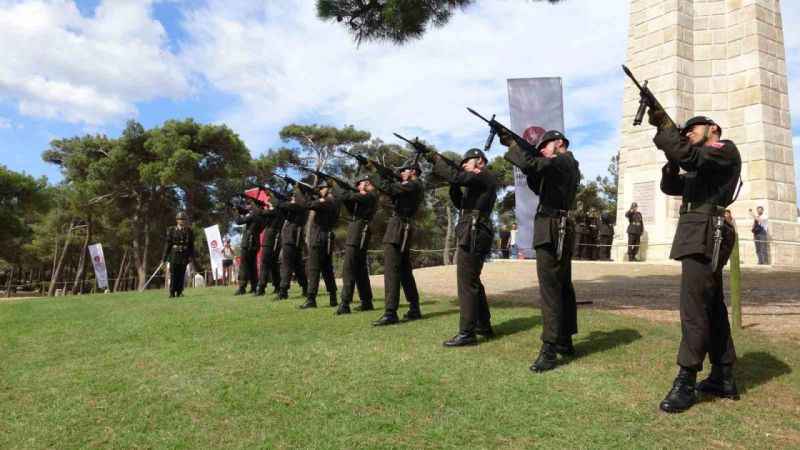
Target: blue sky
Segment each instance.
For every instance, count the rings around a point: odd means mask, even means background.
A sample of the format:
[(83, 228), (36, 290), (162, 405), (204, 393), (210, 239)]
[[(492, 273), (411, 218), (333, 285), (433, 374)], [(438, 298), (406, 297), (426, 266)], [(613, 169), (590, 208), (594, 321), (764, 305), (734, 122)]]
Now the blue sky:
[[(627, 0), (572, 0), (557, 6), (521, 1), (482, 1), (455, 16), (447, 27), (430, 31), (424, 39), (399, 48), (386, 43), (357, 46), (341, 27), (316, 20), (312, 1), (186, 0), (0, 0), (0, 53), (8, 55), (0, 67), (0, 162), (12, 169), (59, 180), (58, 170), (40, 160), (51, 139), (96, 132), (116, 136), (130, 117), (151, 128), (170, 118), (192, 117), (201, 122), (225, 123), (241, 135), (254, 155), (281, 144), (276, 133), (283, 125), (294, 122), (357, 126), (391, 142), (391, 131), (424, 138), (442, 148), (459, 151), (482, 144), (487, 130), (463, 108), (469, 106), (508, 122), (506, 78), (560, 76), (564, 78), (566, 131), (586, 176), (605, 175), (608, 160), (618, 149), (623, 78), (618, 65), (624, 61), (627, 42)], [(790, 83), (790, 105), (797, 112), (800, 101), (800, 34), (793, 25), (800, 23), (800, 1), (782, 1)], [(796, 159), (800, 145), (800, 113), (794, 112), (793, 124)]]

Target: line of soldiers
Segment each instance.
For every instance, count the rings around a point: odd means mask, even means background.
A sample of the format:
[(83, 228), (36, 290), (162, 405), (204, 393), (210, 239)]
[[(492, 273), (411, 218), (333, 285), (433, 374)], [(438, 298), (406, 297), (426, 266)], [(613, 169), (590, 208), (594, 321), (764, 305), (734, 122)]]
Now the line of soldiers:
[[(370, 238), (369, 225), (377, 207), (375, 189), (391, 198), (392, 211), (383, 240), (385, 272), (385, 312), (373, 325), (382, 326), (400, 323), (397, 313), (401, 287), (410, 306), (405, 321), (421, 319), (420, 301), (409, 257), (414, 231), (414, 215), (424, 199), (419, 166), (416, 161), (394, 172), (376, 169), (376, 176), (360, 178), (355, 189), (330, 177), (313, 187), (297, 181), (289, 197), (266, 201), (263, 208), (251, 199), (236, 221), (244, 226), (240, 295), (249, 283), (254, 294), (262, 295), (268, 280), (277, 288), (278, 298), (286, 298), (292, 275), (296, 276), (306, 298), (301, 308), (315, 308), (319, 277), (324, 279), (332, 307), (338, 305), (331, 261), (333, 230), (342, 204), (347, 209), (351, 222), (348, 228), (343, 295), (337, 314), (349, 314), (354, 290), (358, 289), (363, 311), (373, 309), (371, 288), (365, 268), (366, 250)], [(677, 357), (679, 373), (659, 408), (668, 413), (688, 410), (697, 400), (697, 391), (724, 398), (739, 399), (732, 369), (736, 356), (724, 301), (721, 272), (732, 250), (734, 232), (731, 224), (722, 219), (725, 208), (733, 202), (741, 168), (740, 154), (732, 141), (720, 139), (722, 128), (707, 116), (692, 117), (683, 128), (677, 128), (661, 109), (649, 108), (650, 123), (659, 129), (653, 141), (668, 159), (662, 171), (661, 190), (668, 195), (682, 196), (683, 203), (670, 257), (682, 262), (680, 301), (682, 338)], [(542, 373), (577, 355), (572, 338), (577, 332), (577, 306), (571, 273), (571, 261), (576, 250), (576, 222), (570, 214), (580, 178), (579, 164), (569, 149), (569, 140), (559, 130), (546, 131), (534, 145), (491, 119), (492, 131), (508, 149), (503, 157), (523, 172), (530, 188), (541, 198), (534, 220), (534, 243), (543, 325), (540, 351), (529, 370)], [(460, 317), (457, 335), (443, 342), (447, 348), (478, 344), (478, 336), (494, 337), (490, 309), (480, 275), (494, 236), (491, 214), (497, 198), (498, 180), (487, 168), (487, 157), (479, 148), (467, 151), (459, 164), (414, 141), (415, 151), (433, 164), (433, 172), (450, 184), (450, 199), (458, 211), (456, 264)], [(170, 229), (167, 237), (173, 258), (188, 256), (191, 250), (180, 243), (189, 238), (180, 223), (176, 230)], [(709, 376), (700, 383), (695, 382), (707, 354), (713, 367)], [(256, 276), (255, 257), (260, 245), (266, 266), (259, 281)], [(273, 230), (262, 243), (256, 239), (263, 227)], [(303, 241), (309, 252), (307, 267), (302, 268)], [(583, 227), (592, 227), (591, 220), (578, 218)], [(642, 220), (633, 209), (633, 220)], [(601, 235), (613, 236), (613, 229)], [(369, 168), (371, 162), (358, 161)]]
[(576, 213), (574, 218), (575, 222), (575, 246), (573, 250), (573, 259), (611, 261), (611, 250), (613, 242), (614, 230), (614, 224), (611, 222), (609, 214), (605, 212), (598, 214), (596, 209), (592, 208), (587, 214), (580, 212)]

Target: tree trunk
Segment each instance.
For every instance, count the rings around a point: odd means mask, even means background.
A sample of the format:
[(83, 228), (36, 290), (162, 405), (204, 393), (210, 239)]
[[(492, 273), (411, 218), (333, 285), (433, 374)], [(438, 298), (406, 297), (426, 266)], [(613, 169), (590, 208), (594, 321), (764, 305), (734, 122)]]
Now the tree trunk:
[(54, 268), (51, 278), (50, 284), (48, 290), (48, 296), (54, 296), (56, 289), (58, 280), (60, 277), (62, 269), (63, 269), (64, 259), (69, 247), (70, 240), (74, 225), (74, 223), (70, 223), (70, 226), (66, 234), (64, 244), (62, 251)]
[(10, 266), (9, 276), (8, 277), (6, 289), (6, 297), (11, 297), (13, 283), (14, 273), (14, 266)]
[(128, 257), (128, 247), (125, 247), (118, 272), (117, 273), (117, 278), (115, 281), (113, 288), (113, 292), (118, 292), (121, 285), (121, 281), (124, 276), (127, 267)]
[(86, 255), (88, 251), (88, 246), (91, 236), (91, 222), (89, 221), (86, 228), (86, 233), (79, 258), (76, 268), (76, 271), (72, 289), (73, 296), (83, 292), (83, 283), (85, 280), (85, 273)]
[(447, 224), (443, 254), (443, 261), (445, 265), (451, 265), (452, 261), (450, 253), (451, 251), (451, 243), (453, 232), (453, 227), (452, 208), (450, 204), (446, 203), (445, 207), (445, 211), (447, 219)]

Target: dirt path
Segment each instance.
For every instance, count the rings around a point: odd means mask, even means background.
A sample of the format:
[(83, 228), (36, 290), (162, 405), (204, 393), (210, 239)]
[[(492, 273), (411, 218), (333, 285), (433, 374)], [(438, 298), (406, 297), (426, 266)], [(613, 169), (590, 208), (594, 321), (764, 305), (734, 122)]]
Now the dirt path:
[[(678, 321), (678, 297), (680, 278), (680, 266), (675, 264), (578, 262), (573, 262), (573, 278), (578, 301), (592, 300), (591, 307), (659, 321)], [(743, 327), (800, 342), (800, 272), (756, 267), (743, 268), (742, 284)], [(482, 278), (491, 302), (502, 302), (522, 306), (538, 306), (539, 294), (534, 261), (497, 260), (485, 265)], [(421, 293), (456, 296), (455, 266), (441, 266), (415, 270), (415, 277)], [(375, 287), (383, 287), (382, 276), (373, 276), (372, 280)], [(728, 286), (728, 273), (725, 272), (725, 285)], [(729, 302), (729, 294), (726, 290), (726, 298)]]

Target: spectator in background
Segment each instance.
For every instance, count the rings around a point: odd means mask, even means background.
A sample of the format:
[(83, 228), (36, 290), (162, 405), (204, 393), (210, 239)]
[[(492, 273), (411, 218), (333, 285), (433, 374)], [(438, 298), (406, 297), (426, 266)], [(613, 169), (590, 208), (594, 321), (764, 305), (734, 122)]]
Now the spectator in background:
[(758, 206), (754, 215), (752, 208), (748, 210), (754, 220), (752, 230), (759, 265), (769, 264), (768, 243), (768, 218), (762, 206)]
[(625, 214), (626, 218), (630, 221), (627, 229), (628, 239), (628, 253), (629, 261), (638, 261), (636, 256), (640, 249), (641, 237), (644, 231), (643, 220), (642, 214), (638, 210), (638, 206), (636, 202), (633, 202), (629, 210)]
[(230, 243), (230, 239), (225, 239), (222, 251), (223, 261), (222, 259), (223, 273), (223, 283), (227, 286), (232, 278), (232, 273), (234, 253)]
[(508, 227), (504, 226), (499, 233), (500, 243), (501, 259), (509, 259), (510, 251), (509, 244), (510, 246), (510, 241), (511, 233), (508, 229)]
[(729, 224), (734, 227), (734, 232), (735, 230), (735, 222), (732, 216), (732, 213), (730, 209), (726, 209), (724, 213), (724, 220)]
[(512, 259), (516, 259), (518, 255), (517, 238), (517, 223), (512, 223), (510, 232), (509, 245), (510, 251), (510, 255)]

